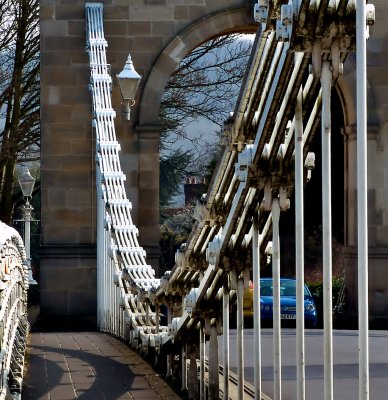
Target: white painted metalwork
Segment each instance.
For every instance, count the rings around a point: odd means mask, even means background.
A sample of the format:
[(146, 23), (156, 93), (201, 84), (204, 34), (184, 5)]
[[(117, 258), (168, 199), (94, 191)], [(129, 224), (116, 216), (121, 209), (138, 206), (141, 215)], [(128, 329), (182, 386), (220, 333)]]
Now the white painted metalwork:
[(366, 90), (367, 86), (366, 59), (366, 41), (368, 33), (367, 30), (366, 8), (365, 1), (361, 0), (356, 0), (356, 30), (357, 60), (357, 207), (358, 241), (358, 279), (359, 351), (359, 400), (369, 400), (369, 350), (368, 335), (369, 325), (368, 302), (368, 221), (367, 217), (368, 211), (368, 201), (367, 196), (368, 192), (367, 179), (367, 97)]
[(27, 320), (27, 293), (29, 284), (28, 275), (28, 264), (22, 239), (16, 230), (0, 222), (0, 344), (1, 348), (0, 359), (0, 399), (12, 398), (17, 399), (21, 398), (23, 375), (24, 359), (27, 336), (29, 329), (29, 324)]
[(155, 312), (150, 311), (149, 305), (155, 289), (159, 286), (159, 279), (155, 279), (155, 272), (146, 262), (144, 249), (139, 246), (137, 237), (138, 229), (133, 224), (131, 216), (131, 204), (127, 198), (124, 185), (125, 176), (121, 168), (119, 156), (120, 146), (116, 139), (114, 122), (115, 112), (112, 107), (110, 90), (112, 83), (106, 58), (107, 43), (104, 37), (103, 24), (103, 3), (86, 3), (87, 37), (87, 51), (89, 55), (91, 72), (90, 85), (93, 103), (93, 126), (96, 137), (96, 182), (98, 202), (97, 234), (98, 248), (97, 274), (98, 288), (98, 324), (100, 329), (111, 333), (124, 339), (128, 336), (135, 347), (145, 347), (161, 340), (158, 336), (167, 334), (167, 327), (161, 327), (156, 322)]
[[(140, 247), (137, 237), (138, 232), (131, 219), (131, 205), (125, 194), (124, 178), (119, 159), (120, 146), (116, 140), (114, 124), (115, 113), (111, 105), (110, 93), (111, 83), (105, 50), (107, 45), (103, 32), (102, 3), (87, 3), (87, 47), (90, 59), (93, 103), (93, 125), (96, 136), (96, 171), (98, 203), (98, 322), (101, 329), (128, 340), (132, 346), (145, 352), (152, 346), (159, 352), (164, 345), (174, 343), (181, 364), (175, 370), (173, 354), (167, 354), (167, 378), (182, 367), (182, 389), (195, 390), (196, 362), (199, 358), (199, 398), (206, 399), (205, 381), (207, 376), (209, 398), (219, 398), (218, 356), (218, 339), (223, 327), (224, 363), (223, 396), (231, 397), (229, 366), (229, 312), (237, 299), (238, 364), (237, 373), (237, 399), (244, 398), (243, 319), (243, 296), (249, 273), (253, 273), (255, 356), (254, 375), (257, 400), (263, 396), (261, 379), (260, 262), (272, 234), (272, 261), (274, 296), (273, 312), (274, 316), (274, 399), (282, 399), (281, 354), (280, 265), (279, 226), (280, 211), (287, 212), (291, 192), (295, 189), (297, 302), (297, 399), (305, 400), (304, 297), (303, 186), (310, 177), (315, 158), (307, 149), (319, 124), (321, 109), (323, 176), (323, 229), (325, 326), (324, 383), (326, 400), (333, 398), (331, 243), (330, 138), (331, 123), (330, 100), (331, 87), (342, 70), (342, 63), (354, 44), (355, 16), (353, 0), (329, 1), (295, 0), (289, 3), (261, 0), (256, 8), (256, 15), (262, 26), (237, 106), (226, 127), (225, 147), (208, 192), (197, 207), (196, 222), (187, 244), (178, 251), (174, 269), (159, 280), (155, 278), (153, 269), (146, 263), (144, 250)], [(367, 393), (367, 327), (360, 335), (360, 372), (364, 378), (359, 392)], [(365, 285), (359, 310), (367, 305), (366, 253), (359, 269), (359, 279)], [(168, 329), (159, 323), (159, 307), (162, 303), (167, 306)], [(245, 259), (239, 259), (240, 252), (248, 252), (252, 257), (253, 265), (247, 266)], [(209, 371), (205, 365), (205, 340), (209, 341)], [(190, 371), (186, 373), (186, 358), (190, 363)], [(360, 230), (366, 235), (366, 226)], [(311, 61), (314, 67), (309, 71)]]
[(243, 303), (244, 285), (243, 278), (239, 277), (237, 280), (237, 369), (238, 381), (237, 400), (243, 400), (244, 392), (243, 394), (244, 376), (244, 331), (243, 308)]
[(280, 213), (279, 200), (275, 198), (272, 203), (272, 222), (273, 226), (272, 229), (273, 233), (272, 238), (272, 267), (273, 289), (273, 353), (274, 383), (274, 400), (281, 400), (281, 342), (280, 295), (280, 246), (279, 227)]
[(229, 303), (229, 289), (225, 283), (223, 290), (223, 396), (225, 399), (229, 399), (229, 353), (230, 349), (229, 344), (229, 320), (230, 322), (229, 314), (230, 310)]
[(326, 188), (322, 192), (322, 220), (323, 272), (324, 332), (324, 399), (329, 400), (333, 399), (333, 354), (332, 331), (332, 223), (331, 200), (331, 100), (331, 93), (332, 75), (330, 61), (324, 61), (322, 67), (322, 74), (321, 78), (322, 90), (322, 115), (321, 119), (322, 153), (322, 187)]
[(253, 231), (252, 243), (253, 263), (253, 298), (254, 320), (254, 384), (256, 389), (255, 394), (255, 400), (261, 400), (262, 391), (261, 386), (261, 325), (260, 316), (261, 312), (260, 307), (260, 236), (258, 226), (257, 216), (254, 216)]
[(304, 330), (304, 198), (303, 194), (304, 180), (303, 140), (303, 91), (301, 87), (298, 95), (295, 110), (295, 199), (295, 242), (296, 246), (295, 254), (296, 272), (297, 286), (296, 290), (297, 318), (296, 322), (297, 336), (296, 356), (297, 364), (297, 398), (300, 400), (305, 400), (305, 359)]

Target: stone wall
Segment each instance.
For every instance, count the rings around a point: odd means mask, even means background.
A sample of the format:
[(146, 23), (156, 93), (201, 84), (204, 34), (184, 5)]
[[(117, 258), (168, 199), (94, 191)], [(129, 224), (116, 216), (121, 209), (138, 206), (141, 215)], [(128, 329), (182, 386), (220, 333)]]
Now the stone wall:
[[(88, 89), (89, 73), (88, 57), (85, 51), (85, 32), (84, 1), (66, 0), (40, 0), (41, 52), (41, 112), (42, 146), (41, 176), (42, 210), (42, 240), (40, 274), (41, 294), (41, 307), (43, 316), (60, 316), (95, 320), (96, 307), (95, 258), (96, 228), (96, 207), (94, 178), (94, 141), (91, 128), (91, 96)], [(144, 77), (138, 92), (137, 104), (131, 112), (131, 121), (121, 120), (119, 91), (115, 83), (112, 92), (114, 106), (117, 112), (116, 132), (122, 148), (121, 157), (122, 167), (127, 176), (127, 194), (133, 205), (133, 218), (140, 230), (140, 243), (148, 253), (148, 260), (156, 269), (158, 265), (159, 225), (159, 139), (158, 116), (160, 99), (165, 84), (179, 61), (192, 49), (211, 37), (228, 32), (254, 32), (257, 28), (252, 18), (253, 2), (244, 0), (129, 0), (108, 0), (104, 2), (104, 26), (108, 47), (108, 59), (114, 76), (121, 70), (130, 52), (137, 71)]]
[[(386, 56), (388, 48), (388, 3), (383, 0), (372, 1), (376, 8), (376, 23), (371, 29), (371, 37), (367, 43), (368, 93), (368, 201), (369, 287), (369, 305), (372, 327), (388, 327), (388, 204), (387, 200), (388, 192), (388, 84), (388, 61)], [(358, 242), (357, 225), (357, 156), (356, 99), (356, 58), (353, 54), (345, 63), (345, 75), (341, 78), (346, 82), (340, 82), (345, 120), (344, 136), (345, 140), (345, 231), (345, 268), (347, 292), (347, 311), (351, 319), (356, 322), (358, 305), (357, 274), (357, 246)]]

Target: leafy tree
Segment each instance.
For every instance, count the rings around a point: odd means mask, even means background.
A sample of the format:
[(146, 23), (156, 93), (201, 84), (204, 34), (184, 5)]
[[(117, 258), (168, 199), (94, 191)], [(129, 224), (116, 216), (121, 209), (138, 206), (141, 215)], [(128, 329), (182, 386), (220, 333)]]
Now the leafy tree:
[(3, 121), (3, 125), (0, 134), (0, 220), (10, 224), (13, 208), (13, 192), (15, 177), (15, 168), (18, 163), (31, 161), (39, 158), (40, 131), (39, 116), (39, 0), (0, 0), (0, 55), (1, 59), (0, 76), (0, 116)]
[(193, 225), (192, 212), (192, 207), (186, 207), (184, 208), (170, 210), (169, 214), (164, 214), (164, 221), (161, 225), (161, 237), (160, 241), (161, 251), (161, 267), (158, 274), (162, 275), (166, 271), (172, 269), (175, 263), (175, 253), (187, 239)]
[(171, 194), (175, 194), (179, 193), (181, 183), (186, 175), (189, 167), (192, 161), (192, 155), (190, 151), (185, 152), (179, 149), (175, 149), (169, 156), (162, 156), (160, 159), (160, 204), (167, 206), (173, 205), (172, 204)]

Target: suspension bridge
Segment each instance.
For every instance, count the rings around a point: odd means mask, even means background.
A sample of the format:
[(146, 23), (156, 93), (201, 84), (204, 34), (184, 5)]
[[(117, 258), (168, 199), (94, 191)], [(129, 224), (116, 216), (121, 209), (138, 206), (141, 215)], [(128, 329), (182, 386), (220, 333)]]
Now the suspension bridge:
[[(305, 399), (311, 374), (306, 362), (311, 337), (321, 335), (322, 387), (316, 398), (336, 399), (334, 372), (335, 367), (332, 305), (332, 134), (334, 122), (332, 116), (332, 92), (336, 88), (344, 109), (344, 132), (348, 137), (344, 155), (347, 164), (346, 193), (346, 244), (357, 248), (348, 259), (348, 277), (349, 313), (358, 317), (356, 360), (359, 399), (368, 399), (370, 394), (369, 319), (385, 316), (368, 284), (368, 238), (367, 143), (369, 132), (367, 107), (366, 42), (375, 19), (375, 6), (352, 0), (305, 0), (281, 1), (259, 0), (249, 14), (241, 12), (241, 2), (230, 2), (229, 8), (212, 9), (212, 1), (205, 2), (208, 18), (199, 18), (194, 24), (200, 33), (215, 27), (220, 31), (258, 29), (248, 68), (233, 115), (226, 123), (223, 136), (224, 147), (208, 190), (195, 209), (195, 224), (187, 242), (177, 253), (175, 267), (158, 279), (147, 259), (146, 248), (141, 245), (143, 231), (134, 223), (131, 199), (127, 198), (126, 176), (121, 162), (116, 113), (113, 105), (114, 91), (107, 51), (110, 41), (105, 35), (105, 13), (111, 18), (109, 28), (113, 30), (112, 20), (146, 17), (145, 11), (137, 6), (127, 16), (125, 8), (96, 2), (82, 4), (82, 14), (58, 6), (43, 4), (43, 35), (54, 26), (46, 22), (74, 18), (82, 20), (86, 31), (89, 101), (92, 105), (91, 123), (95, 152), (97, 328), (102, 334), (32, 336), (32, 353), (51, 354), (44, 367), (49, 381), (49, 365), (64, 363), (69, 379), (68, 398), (87, 398), (88, 394), (103, 398), (136, 397), (131, 386), (141, 369), (128, 370), (115, 364), (112, 368), (128, 372), (115, 393), (107, 391), (101, 357), (132, 357), (116, 338), (160, 367), (167, 378), (179, 377), (182, 392), (190, 399), (268, 398), (263, 380), (268, 380), (268, 345), (272, 346), (271, 363), (271, 399), (287, 398)], [(1, 372), (1, 398), (21, 398), (24, 358), (28, 333), (26, 302), (28, 283), (27, 260), (21, 240), (14, 229), (1, 225)], [(314, 177), (317, 159), (321, 161), (322, 193), (320, 212), (322, 217), (323, 287), (323, 331), (315, 336), (304, 329), (304, 214), (305, 190)], [(292, 389), (285, 383), (282, 344), (288, 340), (281, 323), (280, 284), (284, 254), (280, 245), (280, 220), (292, 210), (295, 214), (296, 328), (292, 345), (295, 353), (290, 362), (295, 371), (294, 397), (285, 391)], [(57, 315), (69, 316), (74, 309), (79, 317), (86, 310), (75, 304), (82, 298), (91, 301), (80, 289), (76, 298), (58, 277), (70, 277), (63, 267), (48, 269), (48, 262), (58, 254), (64, 259), (82, 259), (82, 251), (90, 263), (91, 255), (77, 243), (77, 256), (46, 238), (60, 218), (49, 203), (57, 198), (42, 182), (43, 198), (56, 222), (47, 222), (42, 253), (42, 305), (47, 315), (53, 315), (55, 306), (48, 278), (57, 272), (58, 300), (67, 295), (66, 302), (60, 302)], [(163, 87), (168, 75), (161, 61), (173, 68), (184, 51), (193, 46), (193, 27), (186, 28), (166, 45), (143, 87), (142, 104), (138, 113), (138, 134), (155, 131), (150, 124), (158, 110), (146, 108), (154, 101), (155, 87)], [(270, 335), (261, 327), (260, 292), (261, 265), (269, 259), (273, 282), (273, 330)], [(251, 280), (253, 284), (253, 320), (250, 385), (246, 380), (247, 357), (244, 342), (243, 295)], [(61, 90), (54, 91), (54, 77), (43, 79), (43, 91), (53, 104), (52, 113), (60, 106)], [(168, 6), (157, 1), (149, 3), (163, 7), (186, 21), (197, 8)], [(43, 124), (43, 132), (61, 132), (61, 122), (50, 116)], [(42, 46), (45, 72), (50, 70), (49, 52), (50, 40), (46, 37)], [(357, 97), (346, 65), (355, 63)], [(48, 179), (50, 167), (47, 156), (43, 156), (42, 177)], [(154, 390), (151, 398), (174, 398), (175, 394)], [(235, 334), (229, 334), (232, 309), (238, 319)], [(313, 146), (314, 137), (321, 134), (319, 155)], [(231, 366), (231, 335), (236, 353), (235, 365)], [(140, 389), (152, 390), (148, 374)], [(161, 306), (166, 308), (167, 325), (161, 323)], [(72, 378), (82, 375), (84, 386)], [(71, 365), (72, 357), (84, 362)], [(75, 65), (80, 56), (70, 55)], [(80, 268), (80, 281), (86, 269)], [(387, 8), (378, 2), (376, 7)]]

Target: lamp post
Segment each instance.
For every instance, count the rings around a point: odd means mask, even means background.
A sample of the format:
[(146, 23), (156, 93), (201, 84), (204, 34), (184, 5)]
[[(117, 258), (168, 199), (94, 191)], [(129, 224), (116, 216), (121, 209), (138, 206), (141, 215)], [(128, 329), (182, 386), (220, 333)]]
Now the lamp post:
[(31, 175), (29, 171), (28, 167), (25, 167), (19, 177), (19, 184), (21, 188), (23, 195), (25, 199), (25, 204), (22, 209), (23, 209), (24, 233), (24, 240), (28, 271), (28, 276), (29, 284), (37, 284), (36, 280), (32, 276), (31, 264), (30, 249), (30, 224), (32, 219), (32, 215), (33, 207), (30, 205), (29, 200), (32, 196), (35, 180)]
[(123, 115), (126, 120), (130, 120), (130, 109), (135, 103), (134, 99), (136, 91), (141, 80), (141, 76), (135, 71), (132, 60), (129, 54), (126, 63), (123, 69), (120, 73), (116, 75), (122, 98), (123, 98)]

